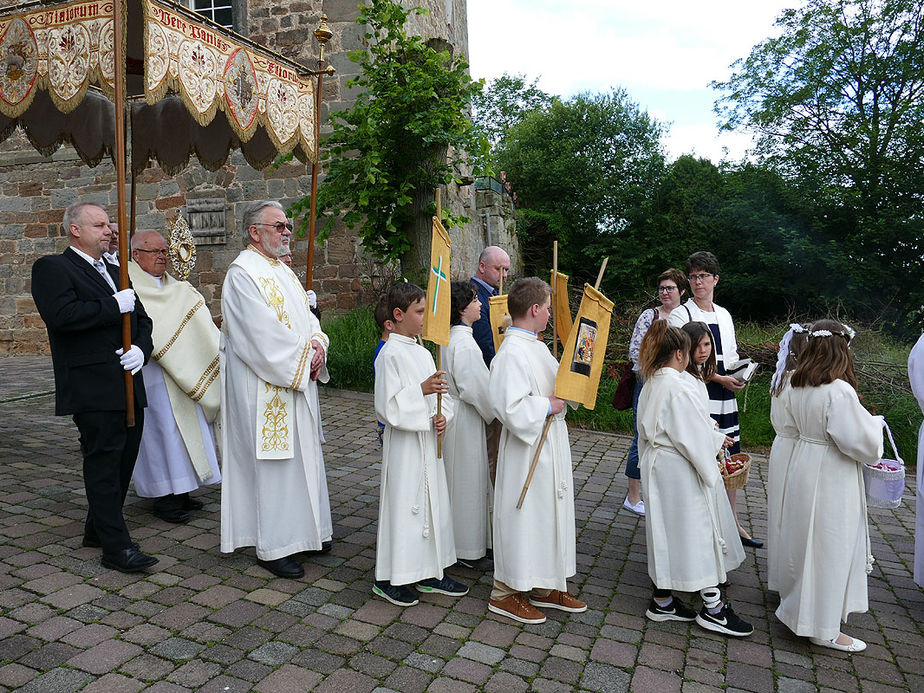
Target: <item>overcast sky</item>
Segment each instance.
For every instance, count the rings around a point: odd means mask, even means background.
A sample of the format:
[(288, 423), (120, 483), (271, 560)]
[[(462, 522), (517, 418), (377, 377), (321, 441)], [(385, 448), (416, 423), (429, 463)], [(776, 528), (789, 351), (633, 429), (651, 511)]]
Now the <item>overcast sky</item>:
[(507, 73), (537, 78), (543, 91), (567, 97), (583, 91), (600, 92), (615, 86), (625, 87), (632, 99), (653, 116), (671, 126), (665, 143), (671, 159), (688, 152), (719, 162), (726, 146), (731, 160), (739, 159), (751, 142), (749, 137), (735, 133), (719, 135), (712, 109), (717, 93), (708, 87), (710, 81), (727, 79), (731, 63), (748, 55), (752, 46), (777, 32), (773, 22), (783, 9), (800, 5), (798, 0), (573, 0), (468, 0), (470, 65), (473, 77), (490, 79)]

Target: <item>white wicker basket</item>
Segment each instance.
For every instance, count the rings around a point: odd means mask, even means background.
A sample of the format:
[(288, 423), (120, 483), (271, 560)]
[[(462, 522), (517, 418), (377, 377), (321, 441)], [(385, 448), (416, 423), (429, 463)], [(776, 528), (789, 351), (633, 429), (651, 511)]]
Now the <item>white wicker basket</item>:
[(891, 431), (887, 424), (883, 422), (884, 428), (896, 459), (883, 458), (878, 462), (878, 466), (863, 464), (862, 468), (868, 507), (892, 509), (900, 506), (905, 487), (905, 465), (896, 448)]

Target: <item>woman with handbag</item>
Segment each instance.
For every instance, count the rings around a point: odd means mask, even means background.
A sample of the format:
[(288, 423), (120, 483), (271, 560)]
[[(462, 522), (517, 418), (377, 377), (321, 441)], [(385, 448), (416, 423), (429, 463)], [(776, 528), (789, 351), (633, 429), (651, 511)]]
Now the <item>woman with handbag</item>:
[(623, 505), (625, 509), (639, 516), (645, 516), (645, 508), (640, 492), (640, 477), (638, 447), (637, 412), (638, 402), (642, 387), (642, 381), (638, 375), (639, 352), (643, 338), (655, 320), (667, 320), (673, 310), (678, 307), (687, 287), (686, 277), (682, 271), (670, 267), (658, 276), (658, 296), (661, 306), (647, 309), (638, 317), (629, 345), (628, 356), (632, 369), (623, 374), (623, 379), (630, 377), (634, 383), (632, 394), (633, 425), (634, 433), (633, 441), (628, 455), (625, 474), (628, 478), (628, 493)]

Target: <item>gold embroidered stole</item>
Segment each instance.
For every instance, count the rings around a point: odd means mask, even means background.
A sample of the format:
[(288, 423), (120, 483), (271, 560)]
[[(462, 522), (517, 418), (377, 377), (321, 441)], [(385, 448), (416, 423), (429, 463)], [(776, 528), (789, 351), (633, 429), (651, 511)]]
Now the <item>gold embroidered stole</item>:
[[(258, 379), (256, 396), (255, 437), (255, 454), (257, 459), (266, 460), (292, 459), (295, 455), (294, 444), (294, 406), (296, 393), (309, 374), (311, 359), (314, 351), (310, 344), (310, 323), (307, 317), (308, 309), (307, 296), (293, 273), (278, 261), (267, 258), (254, 248), (249, 247), (250, 252), (244, 252), (233, 262), (245, 270), (253, 279), (263, 298), (281, 323), (298, 334), (306, 336), (305, 344), (299, 356), (294, 377), (289, 387), (277, 385)], [(292, 305), (293, 293), (301, 296), (304, 306)]]

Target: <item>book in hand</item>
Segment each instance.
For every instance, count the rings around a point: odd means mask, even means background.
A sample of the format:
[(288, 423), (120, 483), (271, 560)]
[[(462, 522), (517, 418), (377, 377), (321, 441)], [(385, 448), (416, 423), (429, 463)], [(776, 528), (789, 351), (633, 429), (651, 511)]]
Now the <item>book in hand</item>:
[(750, 359), (746, 358), (738, 361), (731, 368), (726, 368), (726, 374), (731, 376), (744, 383), (748, 383), (760, 365)]

